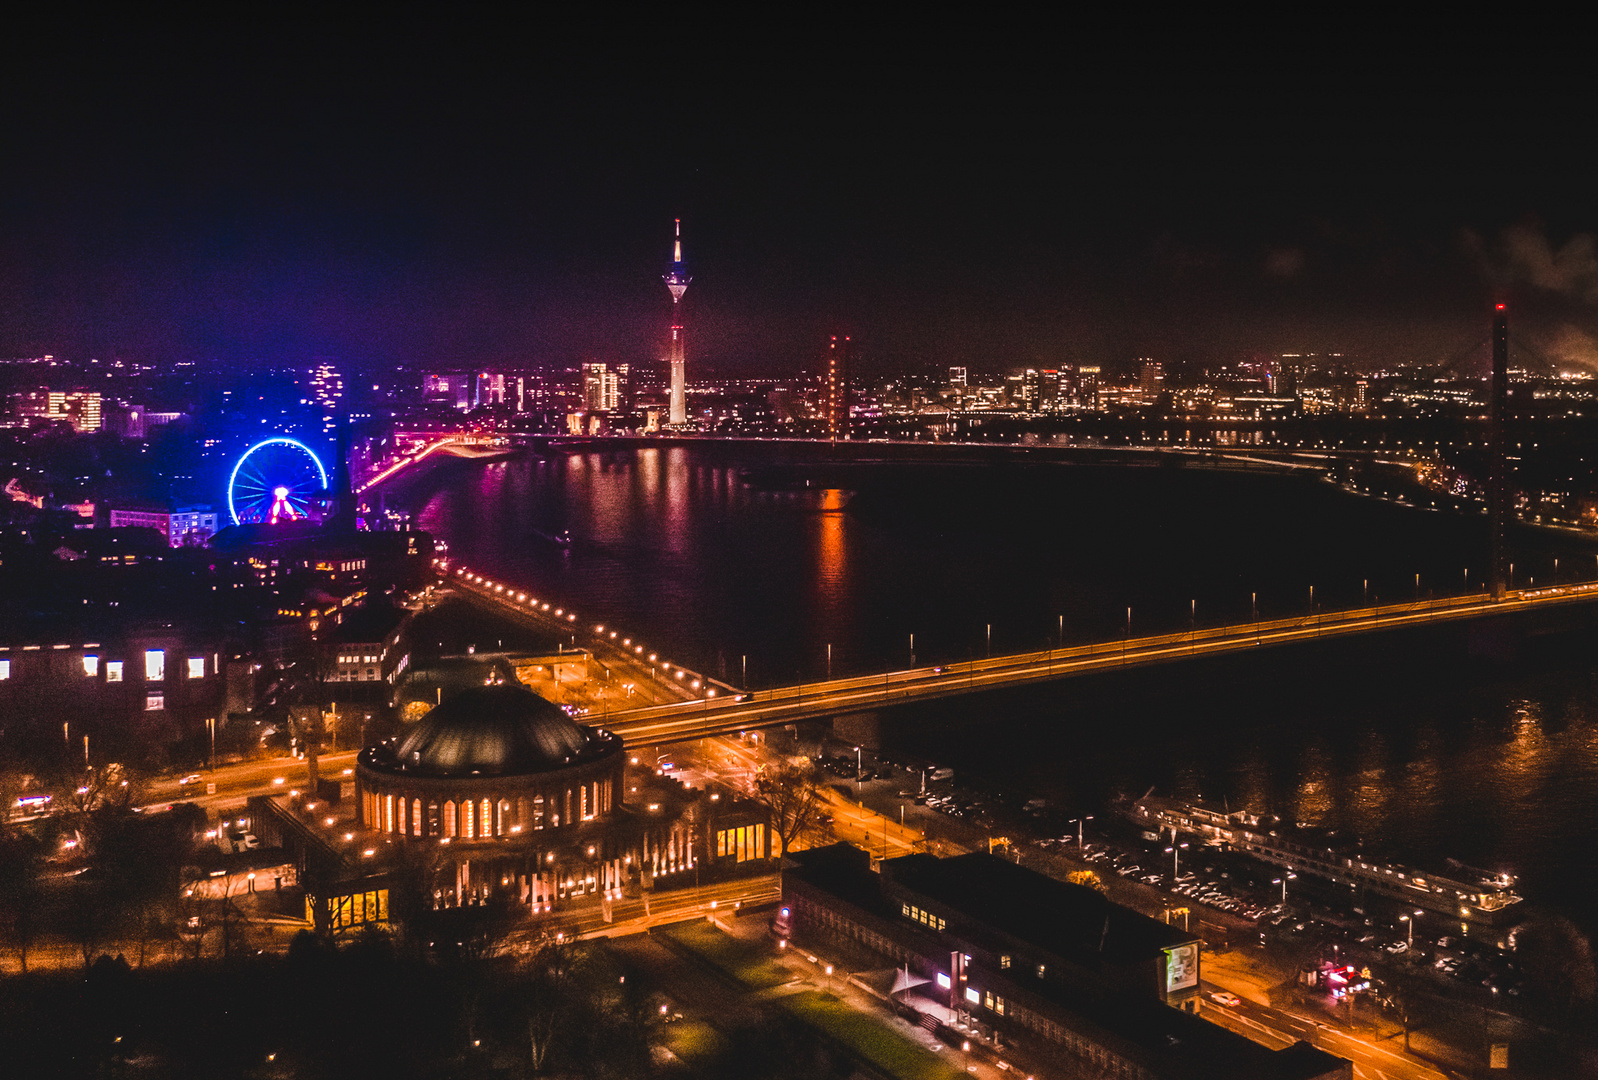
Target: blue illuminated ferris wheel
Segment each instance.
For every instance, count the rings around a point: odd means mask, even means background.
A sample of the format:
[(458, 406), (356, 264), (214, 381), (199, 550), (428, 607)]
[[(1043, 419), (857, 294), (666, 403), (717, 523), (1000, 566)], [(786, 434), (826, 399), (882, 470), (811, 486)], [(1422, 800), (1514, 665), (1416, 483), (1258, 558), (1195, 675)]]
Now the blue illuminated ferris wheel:
[(230, 515), (235, 524), (269, 524), (306, 518), (328, 491), (327, 477), (322, 463), (308, 447), (295, 439), (279, 436), (258, 442), (243, 454), (233, 468), (227, 491)]

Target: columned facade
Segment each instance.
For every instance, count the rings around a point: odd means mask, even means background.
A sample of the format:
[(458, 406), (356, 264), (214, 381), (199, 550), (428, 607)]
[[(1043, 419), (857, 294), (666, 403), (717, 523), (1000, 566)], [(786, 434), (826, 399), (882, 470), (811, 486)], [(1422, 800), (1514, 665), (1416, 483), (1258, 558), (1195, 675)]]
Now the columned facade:
[(518, 686), (489, 686), (466, 691), (436, 707), (405, 736), (360, 753), (355, 771), (358, 824), (390, 843), (434, 847), (447, 855), (449, 881), (439, 881), (434, 899), (443, 906), (479, 902), (494, 893), (508, 893), (536, 913), (548, 911), (560, 901), (591, 896), (618, 900), (629, 884), (651, 885), (655, 878), (694, 869), (697, 838), (694, 814), (663, 813), (656, 803), (640, 814), (623, 806), (625, 756), (619, 736), (575, 724), (556, 707)]

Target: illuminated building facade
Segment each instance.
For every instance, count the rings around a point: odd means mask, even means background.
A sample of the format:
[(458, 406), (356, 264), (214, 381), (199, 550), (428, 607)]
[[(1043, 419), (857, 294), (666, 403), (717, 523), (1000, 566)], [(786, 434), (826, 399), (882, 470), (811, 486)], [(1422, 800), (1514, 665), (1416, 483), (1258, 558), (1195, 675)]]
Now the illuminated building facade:
[(1141, 1077), (1249, 1076), (1265, 1080), (1350, 1080), (1352, 1063), (1302, 1043), (1276, 1051), (1198, 1017), (1201, 941), (1193, 934), (1113, 903), (1094, 889), (1059, 881), (983, 852), (947, 859), (917, 854), (883, 861), (874, 873), (868, 853), (845, 844), (790, 854), (798, 867), (783, 874), (784, 899), (777, 924), (865, 948), (899, 967), (891, 993), (896, 1005), (915, 1011), (923, 1025), (952, 1039), (979, 1039), (1010, 1046), (1086, 1075)]
[(344, 378), (331, 361), (324, 360), (317, 363), (311, 372), (308, 387), (310, 397), (307, 403), (312, 405), (319, 411), (321, 428), (324, 434), (331, 434), (336, 426), (340, 403), (344, 395)]
[(605, 363), (583, 363), (582, 368), (584, 406), (587, 410), (610, 412), (616, 411), (620, 404), (621, 385), (624, 369), (610, 370)]
[(122, 740), (130, 731), (156, 742), (171, 742), (203, 731), (208, 721), (225, 722), (227, 644), (218, 636), (202, 628), (162, 625), (101, 628), (101, 634), (85, 642), (82, 628), (73, 636), (30, 637), (24, 634), (0, 637), (0, 723), (20, 731), (45, 716), (58, 729), (62, 720), (68, 721), (67, 737), (72, 740), (107, 732)]
[(69, 421), (76, 433), (90, 433), (100, 430), (102, 422), (102, 401), (100, 392), (86, 391), (49, 391), (46, 418), (53, 421), (62, 420)]
[(219, 514), (213, 507), (206, 505), (168, 507), (112, 507), (109, 512), (109, 528), (137, 527), (150, 528), (161, 533), (171, 547), (202, 546), (219, 530)]
[(471, 902), (508, 889), (535, 913), (551, 910), (557, 903), (592, 896), (612, 901), (629, 888), (651, 885), (656, 877), (691, 870), (701, 862), (705, 833), (698, 820), (697, 801), (676, 807), (655, 793), (641, 807), (623, 805), (625, 755), (620, 737), (572, 722), (560, 708), (517, 685), (492, 685), (464, 691), (436, 706), (403, 737), (361, 752), (356, 764), (358, 823), (393, 843), (440, 845), (451, 861), (450, 880), (440, 887), (444, 904)]
[(850, 336), (833, 335), (828, 346), (823, 394), (822, 410), (829, 440), (834, 442), (849, 439), (849, 381), (853, 347)]

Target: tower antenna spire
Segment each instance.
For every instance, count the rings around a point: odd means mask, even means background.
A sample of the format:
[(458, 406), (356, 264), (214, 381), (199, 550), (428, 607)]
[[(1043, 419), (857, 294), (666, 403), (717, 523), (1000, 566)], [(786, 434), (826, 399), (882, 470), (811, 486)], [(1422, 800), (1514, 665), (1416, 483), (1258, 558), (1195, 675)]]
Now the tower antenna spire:
[(670, 348), (667, 360), (670, 366), (670, 390), (669, 423), (674, 426), (686, 424), (684, 329), (680, 302), (692, 279), (687, 273), (683, 262), (680, 217), (675, 222), (672, 271), (663, 278), (672, 297), (673, 303)]

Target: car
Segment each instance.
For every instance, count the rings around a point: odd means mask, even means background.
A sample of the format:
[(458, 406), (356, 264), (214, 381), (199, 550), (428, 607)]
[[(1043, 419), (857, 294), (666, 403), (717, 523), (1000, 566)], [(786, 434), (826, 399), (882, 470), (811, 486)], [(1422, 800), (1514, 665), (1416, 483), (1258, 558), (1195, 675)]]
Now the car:
[(1241, 999), (1236, 995), (1227, 991), (1219, 991), (1208, 994), (1211, 1000), (1223, 1006), (1231, 1008), (1239, 1005)]
[(201, 774), (189, 774), (179, 781), (180, 785), (188, 785), (200, 782), (202, 778)]

